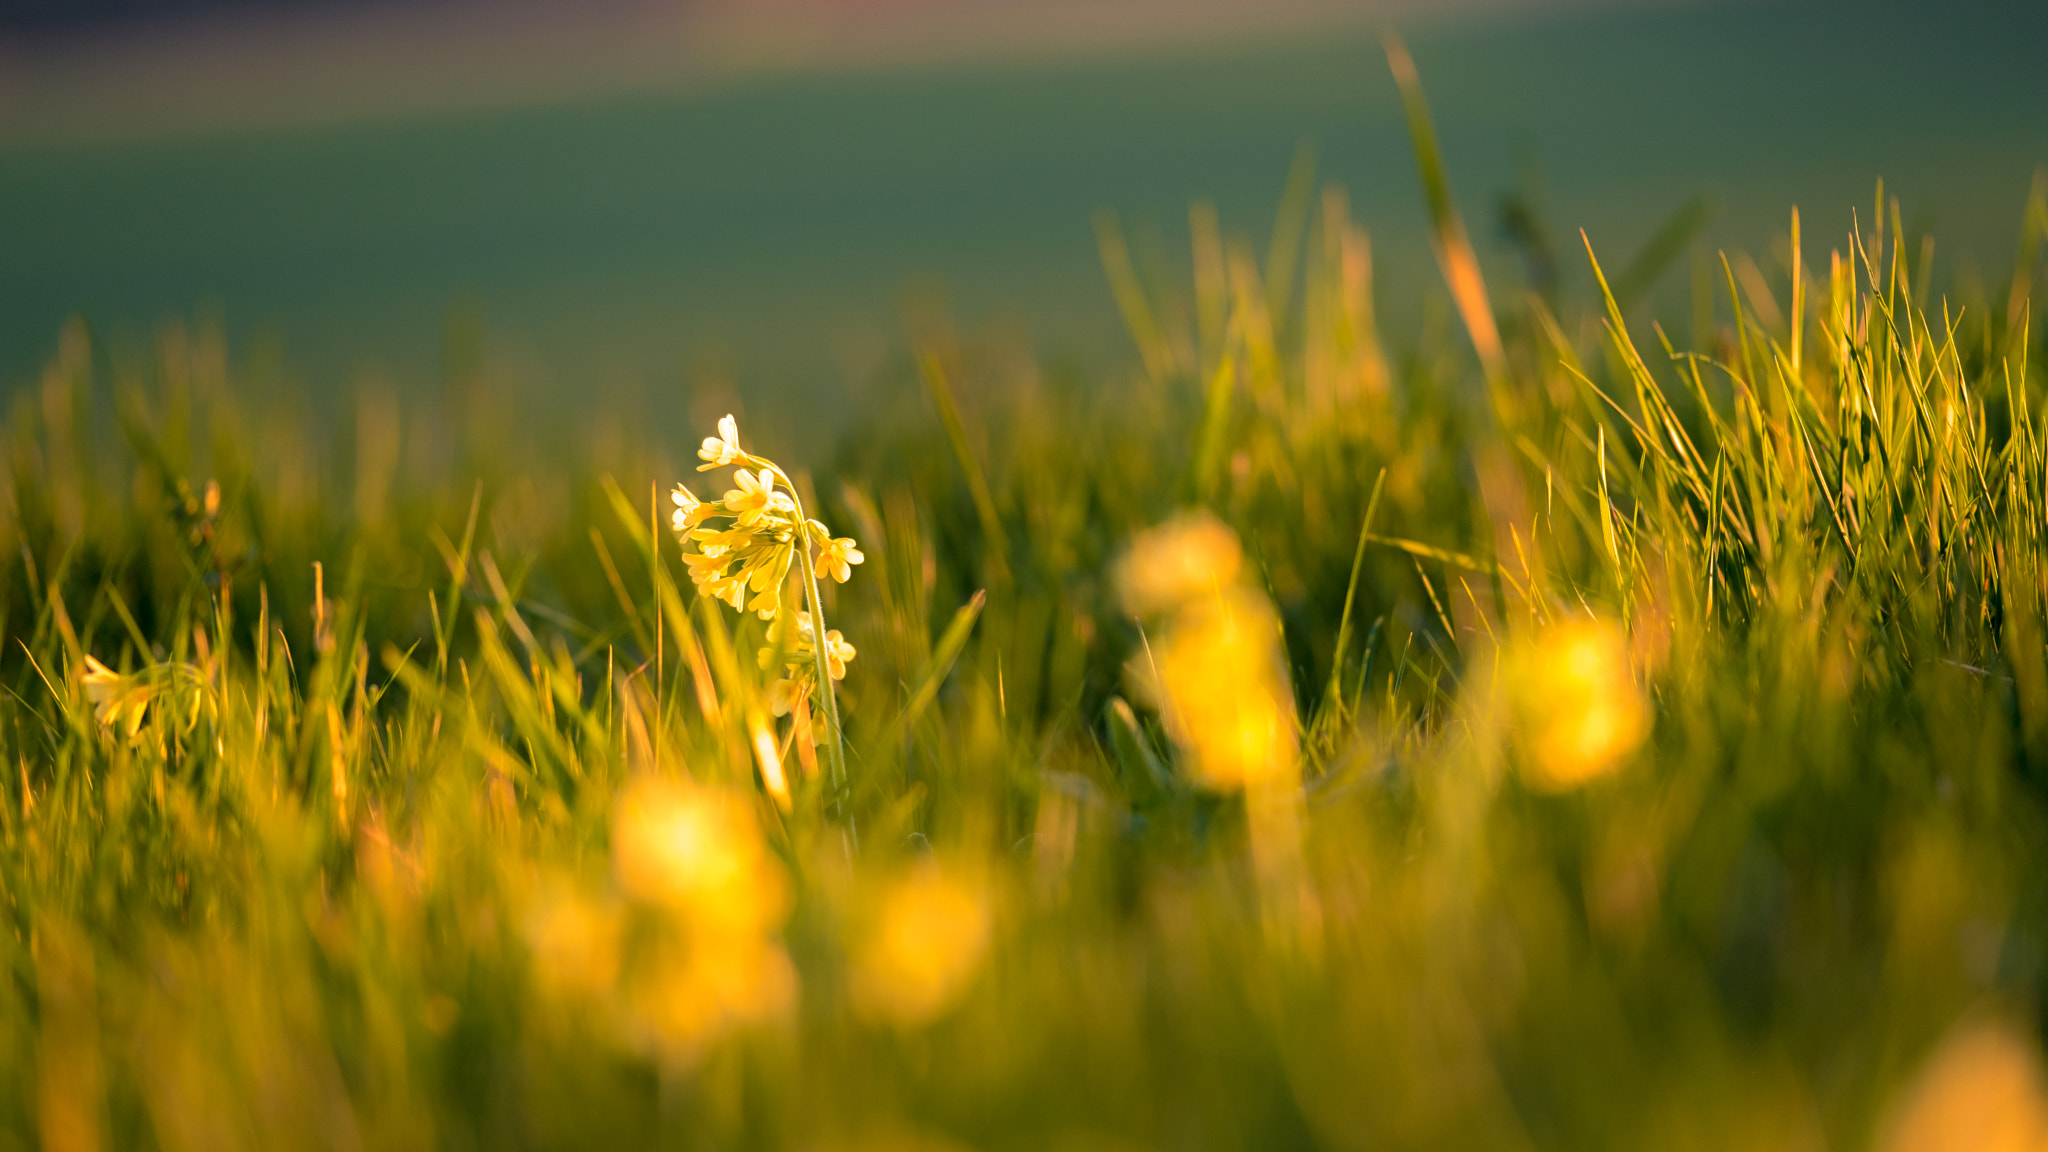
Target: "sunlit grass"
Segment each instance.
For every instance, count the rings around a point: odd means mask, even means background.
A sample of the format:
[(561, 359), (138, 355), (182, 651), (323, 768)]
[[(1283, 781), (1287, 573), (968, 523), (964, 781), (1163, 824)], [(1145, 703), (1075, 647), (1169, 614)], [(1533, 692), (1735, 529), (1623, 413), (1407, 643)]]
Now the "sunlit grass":
[[(2048, 454), (2031, 298), (2048, 210), (2037, 190), (2012, 282), (1990, 301), (1943, 297), (1883, 196), (1815, 260), (1795, 221), (1785, 262), (1716, 261), (1703, 347), (1683, 352), (1614, 295), (1563, 305), (1488, 292), (1449, 196), (1414, 73), (1395, 44), (1460, 332), (1379, 333), (1372, 284), (1368, 238), (1299, 164), (1266, 254), (1192, 212), (1193, 286), (1147, 283), (1104, 218), (1105, 260), (1138, 345), (1131, 368), (1080, 383), (939, 335), (905, 355), (896, 395), (804, 469), (779, 449), (803, 412), (743, 412), (695, 450), (618, 411), (552, 430), (473, 416), (489, 381), (404, 404), (374, 392), (326, 406), (339, 430), (250, 381), (213, 331), (169, 329), (152, 364), (114, 362), (76, 325), (7, 421), (0, 853), (0, 1143), (57, 1148), (500, 1147), (2037, 1147), (2045, 1129), (2038, 1006), (2047, 960)], [(747, 477), (714, 502), (673, 487), (697, 461)]]

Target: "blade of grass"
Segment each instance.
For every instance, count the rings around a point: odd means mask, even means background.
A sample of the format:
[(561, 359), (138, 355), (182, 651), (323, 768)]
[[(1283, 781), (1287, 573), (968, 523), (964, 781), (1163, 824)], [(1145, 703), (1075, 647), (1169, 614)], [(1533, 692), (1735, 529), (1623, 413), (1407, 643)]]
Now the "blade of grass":
[(1476, 256), (1452, 196), (1438, 139), (1415, 65), (1403, 41), (1391, 31), (1383, 37), (1383, 46), (1401, 94), (1411, 141), (1432, 222), (1432, 243), (1447, 283), (1490, 384), (1498, 387), (1507, 377), (1507, 361)]
[(991, 579), (1005, 583), (1009, 580), (1010, 567), (1006, 533), (998, 513), (980, 461), (968, 439), (950, 383), (937, 355), (928, 351), (919, 358), (921, 377), (932, 400), (967, 481), (989, 552)]
[(1382, 492), (1388, 469), (1381, 467), (1369, 497), (1355, 551), (1340, 621), (1327, 695), (1332, 704), (1342, 703), (1341, 680), (1352, 628), (1352, 618), (1358, 585), (1368, 544), (1371, 538), (1371, 527)]

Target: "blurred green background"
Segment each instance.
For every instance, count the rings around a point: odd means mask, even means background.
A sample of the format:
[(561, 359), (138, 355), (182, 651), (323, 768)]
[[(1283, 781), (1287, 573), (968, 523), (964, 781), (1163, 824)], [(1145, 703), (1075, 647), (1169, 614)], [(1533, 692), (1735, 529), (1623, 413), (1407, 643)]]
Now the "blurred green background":
[[(232, 343), (334, 387), (374, 374), (410, 388), (440, 375), (452, 316), (540, 389), (665, 390), (707, 375), (742, 381), (749, 395), (856, 398), (898, 336), (905, 302), (941, 300), (960, 323), (1014, 332), (1043, 353), (1129, 356), (1088, 223), (1096, 209), (1117, 209), (1160, 278), (1184, 266), (1187, 203), (1213, 197), (1227, 228), (1263, 237), (1297, 146), (1306, 140), (1373, 235), (1384, 309), (1397, 332), (1436, 283), (1396, 98), (1375, 40), (1384, 23), (1407, 31), (1434, 104), (1458, 192), (1497, 290), (1524, 274), (1497, 224), (1503, 194), (1530, 191), (1572, 283), (1578, 227), (1613, 261), (1624, 260), (1695, 194), (1715, 199), (1706, 243), (1766, 255), (1795, 203), (1819, 245), (1835, 246), (1880, 176), (1903, 202), (1909, 231), (1938, 230), (1942, 276), (2003, 275), (2031, 171), (2048, 159), (2048, 6), (2035, 3), (1524, 3), (1449, 14), (1362, 7), (1239, 19), (1093, 46), (1057, 40), (1005, 53), (972, 41), (846, 60), (815, 50), (798, 62), (582, 76), (530, 90), (463, 79), (422, 95), (378, 69), (407, 25), (387, 18), (342, 64), (326, 63), (327, 103), (297, 98), (286, 57), (264, 84), (233, 85), (265, 42), (225, 40), (213, 59), (174, 37), (176, 6), (152, 24), (66, 22), (16, 0), (15, 83), (0, 87), (0, 378), (10, 389), (34, 379), (65, 316), (82, 311), (114, 346), (147, 347), (155, 325), (198, 308), (224, 318)], [(179, 50), (198, 80), (120, 84)], [(1684, 300), (1683, 257), (1660, 284), (1667, 304)], [(212, 71), (218, 92), (178, 105)]]

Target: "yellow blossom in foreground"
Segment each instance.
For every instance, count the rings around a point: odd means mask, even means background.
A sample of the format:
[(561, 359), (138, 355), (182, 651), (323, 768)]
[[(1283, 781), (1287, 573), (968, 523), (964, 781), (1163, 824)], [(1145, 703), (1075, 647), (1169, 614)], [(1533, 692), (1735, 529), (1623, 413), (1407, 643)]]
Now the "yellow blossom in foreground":
[(2041, 1152), (2048, 1147), (2048, 1097), (2044, 1097), (2041, 1060), (2033, 1044), (2002, 1024), (1976, 1024), (1950, 1035), (1928, 1060), (1903, 1101), (1883, 1146), (1889, 1152)]
[(1554, 626), (1512, 647), (1503, 657), (1502, 672), (1517, 731), (1525, 782), (1540, 791), (1566, 791), (1616, 771), (1647, 737), (1651, 722), (1650, 703), (1629, 666), (1627, 638), (1619, 627), (1602, 619), (1575, 619)]
[(1118, 571), (1118, 584), (1128, 610), (1140, 616), (1172, 607), (1193, 597), (1215, 593), (1235, 585), (1242, 563), (1242, 550), (1232, 530), (1204, 512), (1180, 516), (1135, 538)]
[(599, 902), (558, 881), (545, 887), (530, 908), (523, 926), (541, 986), (558, 995), (590, 996), (606, 992), (613, 986), (620, 968), (621, 914), (616, 905)]
[(1278, 644), (1277, 619), (1264, 597), (1243, 588), (1193, 601), (1179, 612), (1154, 646), (1151, 654), (1162, 721), (1182, 751), (1195, 779), (1209, 788), (1231, 790), (1278, 778), (1297, 767), (1298, 744), (1293, 702)]
[(798, 974), (782, 946), (764, 937), (726, 940), (713, 947), (695, 946), (684, 955), (659, 956), (631, 985), (626, 999), (629, 1029), (671, 1058), (688, 1059), (733, 1029), (786, 1017), (794, 1009), (799, 989)]
[(774, 681), (769, 685), (768, 696), (772, 714), (778, 718), (789, 714), (809, 698), (811, 684), (799, 673), (794, 673), (787, 677)]
[(867, 1019), (908, 1029), (934, 1020), (956, 1004), (978, 970), (989, 944), (990, 917), (985, 894), (978, 888), (933, 866), (922, 866), (896, 882), (885, 893), (876, 921), (852, 953), (849, 989), (856, 1011)]
[(669, 779), (643, 774), (628, 785), (616, 801), (613, 825), (613, 866), (619, 886), (628, 897), (678, 912), (696, 932), (715, 939), (742, 938), (774, 930), (787, 915), (789, 896), (785, 871), (764, 845), (751, 799), (725, 790), (691, 786)]
[(122, 691), (126, 679), (90, 655), (85, 656), (86, 669), (78, 676), (95, 710), (96, 717), (103, 722), (108, 721)]
[(96, 719), (109, 728), (125, 728), (126, 735), (133, 738), (140, 729), (150, 704), (156, 699), (165, 677), (183, 676), (190, 682), (199, 679), (198, 671), (190, 666), (172, 664), (152, 666), (132, 675), (119, 674), (89, 654), (85, 656), (85, 669), (78, 674), (79, 681), (93, 707)]

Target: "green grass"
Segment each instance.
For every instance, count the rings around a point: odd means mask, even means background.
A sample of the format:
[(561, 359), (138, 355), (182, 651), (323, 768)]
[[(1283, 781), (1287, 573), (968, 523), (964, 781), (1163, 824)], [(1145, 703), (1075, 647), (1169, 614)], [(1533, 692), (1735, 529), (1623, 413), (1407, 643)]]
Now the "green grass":
[[(1302, 167), (1270, 237), (1227, 237), (1195, 211), (1192, 285), (1149, 284), (1098, 227), (1138, 353), (1125, 371), (1061, 371), (929, 324), (831, 456), (799, 462), (803, 412), (740, 412), (749, 447), (782, 460), (814, 514), (860, 540), (868, 561), (823, 604), (860, 652), (840, 690), (849, 767), (843, 791), (787, 753), (788, 809), (765, 793), (754, 738), (766, 715), (760, 622), (694, 595), (664, 521), (695, 444), (656, 440), (661, 414), (612, 410), (525, 421), (483, 362), (456, 357), (443, 395), (403, 401), (369, 390), (327, 409), (233, 358), (212, 329), (168, 330), (151, 363), (110, 362), (78, 325), (8, 418), (0, 714), (0, 1147), (1503, 1147), (1865, 1147), (1882, 1143), (1903, 1089), (1958, 1021), (1989, 1019), (2032, 1045), (2048, 957), (2048, 581), (2048, 398), (2028, 309), (2048, 207), (2031, 200), (2011, 285), (1980, 301), (1941, 296), (1883, 193), (1835, 238), (1809, 226), (1788, 260), (1707, 262), (1696, 350), (1610, 302), (1488, 298), (1453, 213), (1417, 89), (1410, 93), (1441, 260), (1459, 290), (1391, 285), (1433, 299), (1416, 333), (1377, 332), (1366, 238)], [(1119, 600), (1114, 565), (1136, 535), (1187, 507), (1208, 508), (1242, 540), (1247, 586), (1273, 604), (1303, 750), (1299, 789), (1203, 790), (1139, 686), (1152, 642)], [(1528, 743), (1549, 686), (1493, 683), (1496, 660), (1589, 613), (1622, 627), (1654, 725), (1612, 772), (1567, 790), (1535, 786)], [(687, 778), (721, 798), (725, 833), (764, 845), (733, 887), (638, 866), (635, 816), (673, 797), (648, 780)], [(901, 907), (935, 909), (906, 947), (937, 965), (931, 1004), (876, 1000), (875, 932)], [(729, 959), (745, 983), (794, 973), (794, 997), (734, 992), (727, 1022), (689, 1025), (683, 996)], [(99, 720), (80, 678), (90, 654), (149, 693), (137, 725)], [(1265, 838), (1273, 810), (1299, 814), (1291, 855)]]

